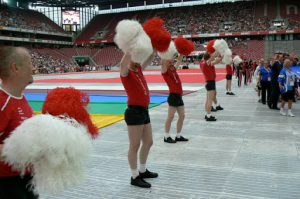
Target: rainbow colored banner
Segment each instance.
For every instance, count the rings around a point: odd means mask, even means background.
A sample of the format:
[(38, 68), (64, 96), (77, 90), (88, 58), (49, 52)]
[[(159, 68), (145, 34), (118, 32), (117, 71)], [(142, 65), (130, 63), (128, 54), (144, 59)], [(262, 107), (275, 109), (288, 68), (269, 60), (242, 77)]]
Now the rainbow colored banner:
[[(104, 127), (120, 121), (124, 119), (123, 114), (127, 107), (127, 96), (112, 94), (114, 95), (106, 94), (88, 94), (90, 98), (90, 102), (88, 108), (89, 112), (94, 123), (99, 129)], [(32, 93), (26, 92), (25, 96), (32, 108), (36, 114), (40, 114), (43, 106), (44, 101), (48, 93), (41, 93), (43, 92), (36, 93)], [(161, 104), (167, 101), (167, 95), (150, 95), (150, 103), (149, 108), (152, 108)]]

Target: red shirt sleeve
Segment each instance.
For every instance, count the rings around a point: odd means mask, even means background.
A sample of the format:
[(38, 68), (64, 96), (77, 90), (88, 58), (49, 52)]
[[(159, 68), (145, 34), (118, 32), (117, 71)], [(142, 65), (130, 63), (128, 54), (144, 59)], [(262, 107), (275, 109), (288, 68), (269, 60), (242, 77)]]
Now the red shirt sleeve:
[(10, 116), (8, 108), (6, 105), (6, 103), (8, 96), (0, 95), (0, 142), (1, 144), (4, 139), (5, 138), (1, 135), (4, 135), (4, 133), (8, 126), (10, 120)]

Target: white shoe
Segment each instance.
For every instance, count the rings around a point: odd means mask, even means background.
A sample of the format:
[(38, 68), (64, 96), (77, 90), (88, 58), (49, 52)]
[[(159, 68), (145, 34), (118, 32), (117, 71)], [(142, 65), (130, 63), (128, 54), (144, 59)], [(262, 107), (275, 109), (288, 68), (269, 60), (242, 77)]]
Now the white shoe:
[(292, 117), (296, 117), (295, 116), (291, 111), (292, 110), (288, 110), (288, 116)]
[(280, 115), (285, 116), (287, 115), (282, 108), (281, 110), (280, 108)]

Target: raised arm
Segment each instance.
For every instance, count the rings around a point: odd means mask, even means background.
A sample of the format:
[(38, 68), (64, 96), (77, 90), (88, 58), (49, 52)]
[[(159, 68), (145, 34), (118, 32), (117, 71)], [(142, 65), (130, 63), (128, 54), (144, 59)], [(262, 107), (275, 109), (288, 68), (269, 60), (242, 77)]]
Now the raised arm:
[(224, 57), (218, 54), (213, 55), (209, 60), (209, 62), (211, 65), (215, 65), (221, 63), (221, 62), (223, 58)]
[(126, 55), (125, 53), (120, 63), (120, 74), (122, 77), (126, 77), (128, 74), (128, 67), (130, 64), (131, 58), (130, 54), (126, 53)]
[(156, 54), (155, 50), (144, 63), (143, 62), (141, 66), (143, 70), (148, 66), (150, 65)]
[(177, 61), (175, 65), (176, 70), (180, 65), (181, 63), (182, 65), (182, 61), (184, 56), (182, 55), (180, 55), (177, 59)]

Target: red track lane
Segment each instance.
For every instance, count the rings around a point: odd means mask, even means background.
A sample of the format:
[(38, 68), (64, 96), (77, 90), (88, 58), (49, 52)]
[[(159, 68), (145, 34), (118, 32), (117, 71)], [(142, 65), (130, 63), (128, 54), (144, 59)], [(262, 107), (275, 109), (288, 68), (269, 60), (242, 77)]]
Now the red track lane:
[[(121, 83), (121, 82), (120, 78), (116, 78), (98, 79), (87, 78), (83, 79), (82, 78), (78, 79), (75, 79), (71, 78), (73, 79), (49, 79), (39, 80), (35, 80), (35, 83)], [(205, 80), (203, 75), (197, 74), (193, 75), (189, 75), (183, 74), (185, 75), (180, 75), (180, 80), (181, 78), (182, 83), (205, 83)], [(160, 75), (145, 75), (145, 76), (147, 83), (164, 83), (164, 80), (162, 76)], [(225, 74), (223, 75), (217, 75), (217, 76), (216, 80), (219, 81), (225, 79)]]

